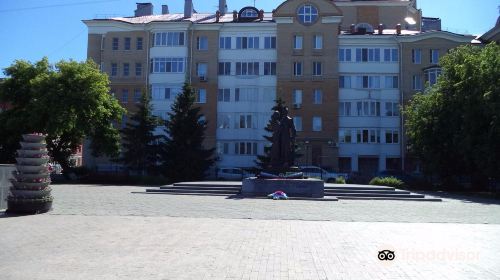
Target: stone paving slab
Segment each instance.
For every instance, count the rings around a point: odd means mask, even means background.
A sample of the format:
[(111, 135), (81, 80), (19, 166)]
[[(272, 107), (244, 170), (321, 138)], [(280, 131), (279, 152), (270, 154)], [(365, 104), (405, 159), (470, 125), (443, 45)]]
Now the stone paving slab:
[(161, 216), (207, 218), (250, 219), (275, 220), (311, 220), (373, 222), (449, 223), (482, 224), (500, 224), (500, 202), (496, 200), (475, 199), (461, 198), (453, 199), (444, 197), (442, 202), (384, 201), (353, 201), (349, 200), (329, 201), (301, 201), (297, 200), (279, 201), (256, 199), (229, 199), (223, 196), (200, 196), (154, 195), (135, 194), (131, 192), (145, 192), (143, 187), (83, 185), (53, 185), (54, 209), (48, 215), (128, 216)]
[[(406, 223), (382, 223), (228, 219), (156, 217), (88, 216), (43, 215), (8, 218), (0, 218), (0, 280), (61, 279), (290, 279), (497, 279), (500, 274), (500, 225), (486, 225)], [(392, 261), (381, 261), (376, 257), (380, 250), (394, 250), (396, 258)]]

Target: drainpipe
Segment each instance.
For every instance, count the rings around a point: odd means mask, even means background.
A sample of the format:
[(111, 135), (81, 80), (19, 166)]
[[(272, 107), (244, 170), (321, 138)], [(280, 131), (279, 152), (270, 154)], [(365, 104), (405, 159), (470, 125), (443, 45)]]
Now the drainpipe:
[(401, 105), (400, 120), (401, 133), (400, 140), (401, 162), (401, 167), (404, 172), (405, 169), (405, 149), (403, 144), (406, 143), (405, 133), (404, 122), (404, 115), (402, 112), (404, 108), (404, 104), (403, 81), (403, 49), (401, 41), (398, 38), (396, 34), (396, 39), (398, 43), (399, 51), (399, 68), (400, 76), (399, 80), (400, 94), (400, 107)]
[(187, 30), (191, 32), (190, 47), (190, 68), (188, 73), (189, 77), (189, 82), (191, 85), (192, 81), (193, 61), (193, 52), (194, 44), (193, 46), (194, 40), (194, 26), (192, 22), (191, 21), (189, 29)]

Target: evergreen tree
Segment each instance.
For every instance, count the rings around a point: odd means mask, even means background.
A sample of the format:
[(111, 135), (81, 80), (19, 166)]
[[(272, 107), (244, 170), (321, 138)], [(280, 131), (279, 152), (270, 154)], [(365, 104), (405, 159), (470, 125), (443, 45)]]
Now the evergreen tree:
[(166, 177), (174, 182), (196, 180), (200, 180), (205, 177), (205, 173), (214, 162), (213, 154), (215, 149), (204, 149), (203, 144), (205, 131), (207, 126), (207, 122), (201, 119), (200, 108), (194, 106), (195, 100), (195, 94), (191, 86), (186, 82), (183, 87), (183, 91), (176, 99), (169, 114), (169, 120), (166, 121), (165, 131), (167, 135), (165, 139), (165, 143), (162, 153), (162, 162), (163, 160), (162, 172)]
[(151, 173), (155, 171), (159, 154), (158, 147), (158, 143), (159, 136), (154, 135), (154, 131), (157, 126), (161, 124), (161, 120), (157, 117), (152, 115), (152, 107), (148, 94), (143, 93), (136, 112), (131, 117), (125, 128), (121, 130), (123, 145), (122, 143), (123, 153), (119, 161), (124, 163), (130, 170), (136, 171), (140, 174)]
[[(271, 160), (270, 154), (271, 152), (271, 147), (266, 145), (264, 148), (264, 153), (263, 155), (259, 155), (257, 156), (257, 160), (255, 162), (257, 166), (260, 170), (264, 170), (269, 168)], [(271, 124), (271, 118), (265, 128), (265, 132), (269, 133), (263, 136), (265, 140), (269, 143), (272, 143), (272, 132), (273, 132)], [(285, 102), (279, 97), (275, 100), (275, 104), (272, 108), (272, 112), (276, 111), (281, 112), (285, 106)]]

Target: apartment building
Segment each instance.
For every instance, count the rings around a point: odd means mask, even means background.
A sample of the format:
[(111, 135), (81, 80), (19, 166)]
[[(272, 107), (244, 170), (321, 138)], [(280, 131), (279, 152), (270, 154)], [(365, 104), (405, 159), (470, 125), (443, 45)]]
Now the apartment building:
[[(84, 20), (89, 30), (88, 56), (101, 65), (101, 70), (111, 77), (111, 93), (131, 112), (142, 91), (148, 91), (151, 95), (155, 115), (166, 118), (172, 104), (187, 79), (197, 91), (197, 103), (208, 123), (205, 146), (217, 148), (218, 166), (252, 167), (257, 155), (264, 153), (267, 144), (263, 137), (276, 97), (282, 98), (288, 106), (298, 132), (297, 143), (302, 155), (297, 162), (302, 165), (316, 165), (344, 171), (357, 171), (368, 174), (387, 169), (416, 168), (414, 163), (406, 158), (403, 121), (400, 110), (413, 94), (424, 89), (426, 85), (435, 83), (440, 71), (438, 58), (457, 45), (470, 43), (474, 37), (440, 31), (422, 31), (422, 11), (417, 8), (416, 1), (398, 0), (353, 1), (347, 0), (287, 0), (270, 13), (254, 7), (242, 7), (239, 11), (227, 12), (226, 0), (219, 0), (219, 10), (213, 13), (198, 13), (194, 11), (192, 0), (185, 0), (184, 13), (170, 13), (166, 4), (162, 8), (162, 14), (154, 15), (151, 3), (139, 3), (134, 17)], [(84, 164), (106, 169), (111, 164), (105, 159), (94, 159), (84, 150)]]

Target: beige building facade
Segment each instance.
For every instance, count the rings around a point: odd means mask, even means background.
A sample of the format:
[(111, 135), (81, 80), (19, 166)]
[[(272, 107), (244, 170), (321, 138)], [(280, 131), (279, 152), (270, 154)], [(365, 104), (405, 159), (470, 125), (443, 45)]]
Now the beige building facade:
[[(315, 165), (345, 172), (358, 172), (370, 174), (387, 169), (415, 168), (414, 164), (405, 164), (404, 121), (398, 111), (415, 93), (424, 90), (427, 81), (431, 86), (440, 74), (439, 59), (455, 46), (471, 43), (472, 37), (440, 31), (421, 32), (422, 14), (414, 1), (287, 0), (271, 12), (248, 6), (228, 14), (223, 8), (226, 1), (220, 1), (220, 13), (195, 13), (191, 0), (186, 0), (185, 13), (170, 13), (163, 7), (162, 14), (153, 14), (153, 5), (141, 3), (134, 17), (84, 20), (89, 29), (88, 54), (111, 79), (111, 92), (128, 110), (133, 112), (138, 93), (146, 91), (151, 94), (155, 114), (166, 119), (172, 103), (185, 81), (189, 81), (197, 93), (197, 103), (208, 123), (205, 146), (217, 148), (217, 167), (251, 167), (255, 165), (256, 156), (262, 154), (269, 145), (263, 138), (275, 99), (281, 98), (289, 108), (297, 130), (297, 143), (301, 156), (296, 163), (300, 165)], [(85, 152), (84, 164), (110, 170), (111, 163), (95, 159)]]

